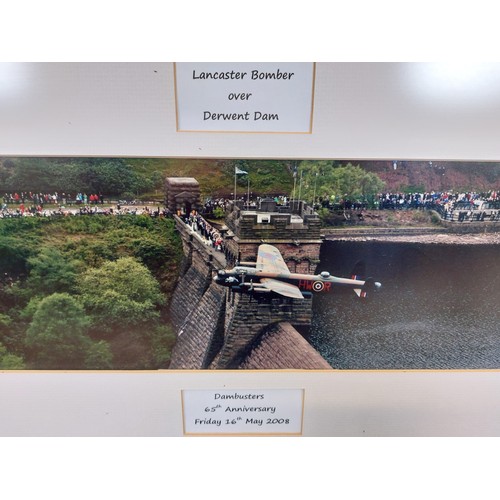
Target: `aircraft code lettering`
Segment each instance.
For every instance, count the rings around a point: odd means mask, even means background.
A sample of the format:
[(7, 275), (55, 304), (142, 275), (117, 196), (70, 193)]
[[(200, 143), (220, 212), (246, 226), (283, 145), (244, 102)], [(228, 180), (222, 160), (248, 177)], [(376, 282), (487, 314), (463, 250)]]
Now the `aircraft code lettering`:
[(331, 285), (332, 284), (328, 282), (316, 281), (313, 282), (308, 280), (299, 280), (299, 289), (307, 291), (311, 291), (318, 292), (326, 291), (326, 292), (330, 291)]

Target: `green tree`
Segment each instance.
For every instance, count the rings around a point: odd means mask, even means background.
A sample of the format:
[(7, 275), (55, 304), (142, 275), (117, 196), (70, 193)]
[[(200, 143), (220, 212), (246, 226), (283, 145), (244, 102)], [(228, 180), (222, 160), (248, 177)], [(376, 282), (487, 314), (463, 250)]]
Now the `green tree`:
[(134, 171), (134, 169), (122, 159), (102, 158), (18, 158), (5, 161), (0, 166), (0, 182), (3, 190), (20, 192), (22, 191), (70, 193), (74, 195), (79, 191), (89, 193), (100, 193), (108, 195), (119, 195), (125, 191), (140, 192), (152, 186), (152, 182), (148, 177)]
[(91, 321), (76, 298), (66, 293), (55, 293), (40, 301), (26, 333), (26, 345), (34, 367), (40, 369), (77, 369), (85, 367), (85, 360), (92, 340), (86, 335)]
[(11, 318), (7, 315), (0, 313), (0, 339), (4, 333), (6, 333), (11, 326), (12, 322)]
[(11, 277), (26, 273), (27, 262), (28, 258), (34, 253), (29, 242), (23, 241), (23, 239), (15, 236), (0, 236), (0, 265), (1, 273), (0, 277), (6, 273)]
[(12, 167), (9, 171), (9, 175), (5, 181), (5, 188), (10, 191), (14, 191), (19, 192), (24, 191), (47, 192), (62, 192), (74, 186), (75, 176), (75, 167), (70, 160), (64, 159), (42, 158), (18, 158), (12, 160)]
[(80, 189), (88, 192), (101, 193), (112, 195), (120, 195), (126, 192), (140, 192), (151, 185), (143, 175), (137, 173), (122, 159), (92, 158), (82, 160), (78, 161), (78, 178), (77, 185), (79, 185)]
[(27, 286), (31, 292), (35, 294), (48, 295), (59, 292), (72, 292), (75, 287), (79, 268), (81, 267), (76, 260), (68, 260), (55, 247), (46, 246), (41, 249), (39, 254), (28, 259), (28, 264), (30, 268), (30, 273), (27, 282)]
[(82, 275), (79, 285), (82, 303), (92, 317), (93, 324), (101, 332), (119, 331), (130, 326), (137, 326), (159, 318), (158, 308), (164, 301), (157, 281), (146, 267), (130, 257), (124, 257), (112, 262), (107, 262), (98, 268), (91, 268)]
[(367, 200), (382, 190), (384, 183), (377, 175), (366, 171), (360, 167), (350, 164), (340, 165), (332, 161), (302, 161), (299, 165), (298, 176), (295, 196), (312, 202), (313, 198), (331, 201), (338, 201), (342, 200), (359, 201)]
[(25, 368), (25, 364), (23, 359), (21, 357), (7, 352), (7, 350), (0, 342), (0, 369), (5, 370), (21, 370)]
[(168, 324), (162, 324), (151, 330), (151, 339), (152, 363), (155, 368), (162, 368), (167, 367), (171, 357), (172, 350), (175, 344), (176, 339), (176, 335), (173, 329)]
[[(13, 322), (11, 317), (5, 314), (0, 313), (0, 349), (4, 343), (11, 349), (12, 337), (13, 334), (12, 329)], [(3, 298), (0, 294), (0, 299)], [(1, 357), (1, 352), (0, 355)]]
[(155, 190), (159, 190), (163, 189), (165, 181), (165, 174), (161, 171), (153, 171), (150, 177), (150, 180), (152, 184), (152, 186)]
[(114, 366), (112, 365), (113, 357), (109, 343), (103, 340), (99, 340), (91, 343), (88, 348), (86, 353), (85, 360), (85, 368), (97, 370), (98, 369), (110, 369)]
[(213, 215), (214, 219), (221, 219), (224, 217), (225, 213), (223, 208), (217, 206), (213, 211)]

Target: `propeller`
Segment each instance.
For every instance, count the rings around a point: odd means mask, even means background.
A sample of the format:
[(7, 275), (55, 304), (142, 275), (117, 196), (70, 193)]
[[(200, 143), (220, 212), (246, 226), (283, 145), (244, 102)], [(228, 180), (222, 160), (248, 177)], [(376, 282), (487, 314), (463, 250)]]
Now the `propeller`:
[(242, 270), (237, 274), (240, 276), (241, 280), (241, 284), (242, 286), (245, 282), (245, 277), (247, 273), (246, 271)]

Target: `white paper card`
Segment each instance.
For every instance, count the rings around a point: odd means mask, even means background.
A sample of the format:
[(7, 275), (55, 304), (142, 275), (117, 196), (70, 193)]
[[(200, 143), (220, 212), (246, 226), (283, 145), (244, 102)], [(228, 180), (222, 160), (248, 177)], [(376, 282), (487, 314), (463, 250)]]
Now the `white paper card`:
[(304, 393), (303, 389), (251, 390), (182, 390), (184, 429), (184, 434), (237, 434), (300, 435), (302, 431), (303, 401)]
[(263, 132), (310, 133), (312, 129), (313, 90), (315, 67), (314, 63), (230, 63), (175, 63), (177, 118), (177, 131)]

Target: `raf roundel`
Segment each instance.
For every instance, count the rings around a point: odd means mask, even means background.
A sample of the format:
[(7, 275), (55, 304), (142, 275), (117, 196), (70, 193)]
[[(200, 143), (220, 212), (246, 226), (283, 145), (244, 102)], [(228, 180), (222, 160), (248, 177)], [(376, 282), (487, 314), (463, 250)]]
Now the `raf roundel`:
[(324, 288), (324, 283), (320, 281), (315, 281), (312, 286), (312, 287), (315, 292), (321, 292)]

